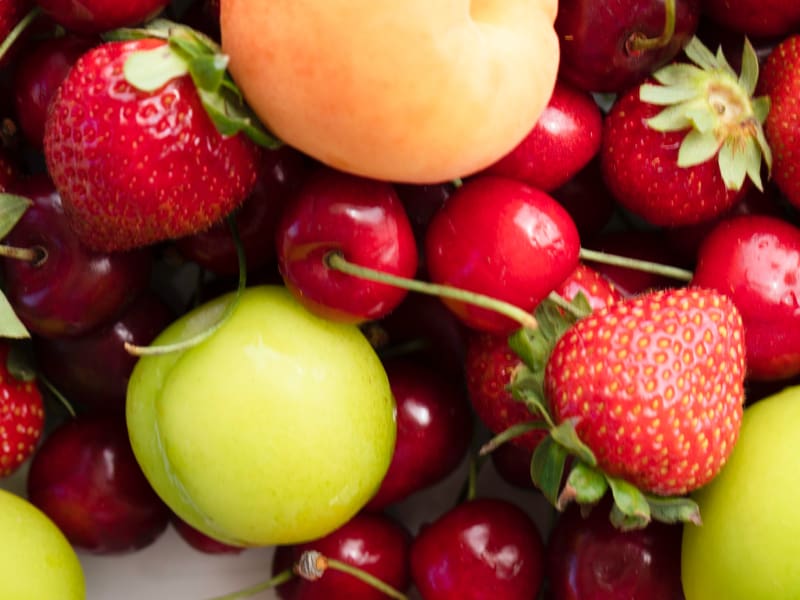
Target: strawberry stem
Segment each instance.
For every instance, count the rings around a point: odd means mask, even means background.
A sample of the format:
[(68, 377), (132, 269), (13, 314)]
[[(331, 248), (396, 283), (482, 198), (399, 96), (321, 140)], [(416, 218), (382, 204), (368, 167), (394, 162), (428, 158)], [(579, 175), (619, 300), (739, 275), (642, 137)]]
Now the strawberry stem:
[(266, 581), (232, 593), (221, 596), (215, 597), (209, 600), (238, 600), (251, 597), (261, 592), (278, 586), (289, 581), (296, 576), (292, 569), (285, 569)]
[(364, 279), (434, 296), (443, 297), (467, 303), (482, 308), (494, 311), (517, 322), (523, 327), (537, 329), (537, 322), (532, 314), (512, 304), (486, 295), (444, 285), (397, 276), (370, 268), (357, 265), (350, 262), (338, 251), (332, 251), (325, 255), (323, 260), (328, 267), (346, 274)]
[(502, 445), (517, 437), (521, 436), (529, 432), (539, 430), (549, 431), (553, 424), (549, 424), (543, 420), (535, 420), (514, 424), (493, 437), (481, 446), (478, 452), (479, 456), (485, 456), (492, 452)]
[(581, 247), (579, 255), (582, 260), (627, 268), (646, 272), (671, 278), (677, 280), (687, 282), (691, 281), (693, 277), (693, 273), (688, 270), (672, 266), (645, 260), (637, 259), (630, 257), (610, 254)]
[(350, 575), (369, 585), (387, 596), (396, 600), (408, 600), (406, 595), (364, 570), (333, 558), (329, 558), (317, 551), (311, 550), (303, 552), (294, 569), (295, 573), (306, 580), (314, 581), (323, 576), (325, 571), (330, 568)]
[(14, 27), (0, 45), (0, 61), (3, 58), (11, 47), (32, 22), (38, 17), (41, 12), (41, 8), (37, 5), (28, 12)]
[(662, 48), (669, 44), (674, 35), (676, 22), (676, 0), (665, 0), (664, 4), (665, 10), (665, 20), (664, 27), (661, 34), (657, 37), (652, 38), (646, 37), (642, 32), (635, 32), (626, 40), (625, 47), (627, 55), (637, 55), (647, 51)]

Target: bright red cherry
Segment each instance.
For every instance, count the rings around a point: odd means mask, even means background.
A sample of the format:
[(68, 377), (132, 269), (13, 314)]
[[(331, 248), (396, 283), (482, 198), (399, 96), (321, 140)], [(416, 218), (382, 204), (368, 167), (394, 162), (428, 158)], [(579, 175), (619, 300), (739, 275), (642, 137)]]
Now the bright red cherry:
[(543, 545), (539, 531), (527, 513), (511, 502), (501, 499), (480, 498), (459, 504), (433, 522), (422, 527), (411, 546), (411, 571), (413, 581), (424, 600), (482, 600), (489, 598), (508, 600), (531, 600), (537, 597), (543, 574)]
[(417, 248), (409, 220), (393, 186), (387, 182), (372, 180), (321, 167), (310, 176), (284, 208), (276, 235), (279, 269), (287, 286), (302, 304), (314, 313), (331, 320), (354, 323), (381, 318), (397, 306), (407, 294), (405, 289), (349, 275), (333, 269), (325, 261), (329, 253), (341, 253), (346, 260), (354, 264), (405, 278), (415, 277), (418, 261)]
[[(271, 571), (276, 574), (294, 565), (305, 551), (315, 550), (325, 556), (359, 568), (399, 591), (405, 591), (410, 585), (409, 566), (409, 551), (411, 536), (404, 526), (387, 515), (376, 513), (360, 513), (335, 531), (320, 539), (297, 545), (277, 547)], [(385, 600), (386, 596), (375, 588), (349, 574), (329, 568), (317, 581), (295, 578), (277, 588), (278, 594), (283, 600)]]
[(396, 359), (383, 362), (397, 406), (397, 438), (391, 463), (378, 491), (366, 506), (371, 510), (379, 510), (441, 480), (456, 468), (465, 457), (472, 437), (472, 415), (469, 403), (462, 388), (436, 371), (405, 359)]
[[(548, 194), (519, 181), (504, 177), (484, 175), (467, 181), (457, 189), (429, 224), (426, 240), (426, 260), (431, 281), (483, 294), (509, 303), (530, 312), (577, 266), (580, 242), (576, 227), (566, 210)], [(509, 333), (519, 327), (518, 323), (494, 311), (473, 306), (457, 300), (442, 299), (470, 328), (501, 334)]]
[(85, 551), (100, 554), (123, 553), (143, 548), (159, 537), (168, 525), (170, 511), (152, 489), (137, 463), (129, 442), (124, 420), (114, 417), (88, 416), (84, 415), (64, 422), (47, 436), (32, 460), (27, 482), (27, 492), (31, 502), (51, 518), (72, 544)]

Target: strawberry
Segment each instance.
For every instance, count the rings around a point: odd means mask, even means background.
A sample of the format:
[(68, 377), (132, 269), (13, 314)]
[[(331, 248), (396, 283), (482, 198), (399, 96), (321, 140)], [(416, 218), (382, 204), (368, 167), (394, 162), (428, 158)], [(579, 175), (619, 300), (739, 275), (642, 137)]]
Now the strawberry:
[[(84, 244), (97, 251), (125, 250), (202, 231), (229, 213), (243, 201), (256, 182), (260, 151), (257, 145), (240, 133), (221, 134), (206, 111), (192, 71), (183, 64), (166, 39), (150, 38), (106, 42), (88, 51), (78, 59), (52, 100), (45, 126), (45, 157), (50, 174), (62, 197), (67, 217)], [(186, 33), (187, 43), (199, 45), (201, 38)], [(135, 87), (129, 80), (137, 76), (142, 82)], [(219, 78), (213, 78), (213, 85), (220, 87)], [(210, 93), (203, 89), (203, 101)]]
[(773, 178), (777, 186), (795, 207), (800, 207), (800, 179), (797, 175), (800, 165), (800, 77), (797, 73), (800, 66), (800, 35), (794, 35), (786, 38), (775, 47), (766, 58), (759, 82), (759, 91), (769, 96), (771, 103), (771, 107), (765, 122), (765, 134), (774, 154)]
[(622, 206), (654, 225), (671, 226), (695, 224), (712, 219), (730, 208), (744, 196), (750, 183), (762, 188), (760, 171), (763, 158), (769, 168), (772, 157), (761, 127), (769, 107), (766, 97), (753, 98), (758, 75), (758, 62), (755, 52), (749, 42), (744, 45), (741, 76), (736, 74), (719, 51), (716, 56), (695, 38), (684, 49), (692, 64), (677, 62), (655, 71), (652, 79), (620, 95), (611, 107), (606, 117), (600, 156), (605, 180), (611, 192)]
[(743, 384), (745, 371), (744, 334), (741, 316), (729, 297), (705, 288), (680, 288), (654, 292), (620, 302), (577, 322), (555, 345), (545, 372), (545, 391), (556, 423), (574, 419), (577, 434), (594, 454), (599, 468), (609, 476), (622, 478), (645, 491), (664, 496), (685, 494), (709, 482), (721, 469), (737, 441), (744, 401)]
[(0, 478), (8, 476), (18, 469), (21, 464), (33, 453), (42, 435), (44, 420), (43, 399), (35, 381), (22, 381), (9, 372), (7, 364), (10, 347), (7, 341), (1, 341), (0, 346)]

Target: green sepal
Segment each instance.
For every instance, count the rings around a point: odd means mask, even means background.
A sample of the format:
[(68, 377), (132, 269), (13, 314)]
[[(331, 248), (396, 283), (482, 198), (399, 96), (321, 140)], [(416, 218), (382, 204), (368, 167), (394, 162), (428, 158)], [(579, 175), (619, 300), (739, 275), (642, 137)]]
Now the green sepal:
[(747, 95), (752, 96), (756, 90), (759, 74), (759, 66), (758, 57), (752, 45), (747, 37), (745, 37), (741, 61), (741, 69), (738, 81), (740, 85), (745, 91)]
[[(684, 49), (686, 56), (702, 69), (709, 71), (717, 70), (723, 67), (718, 60), (718, 57), (713, 53), (695, 36), (687, 43)], [(725, 61), (724, 65), (727, 65), (727, 61)]]
[(563, 489), (558, 499), (557, 508), (562, 511), (569, 502), (574, 501), (581, 505), (594, 505), (602, 499), (609, 487), (605, 475), (596, 468), (592, 467), (581, 461), (577, 460), (571, 469)]
[(567, 450), (562, 446), (554, 441), (549, 434), (538, 444), (533, 454), (530, 467), (531, 479), (549, 502), (553, 505), (557, 504), (568, 454)]
[(549, 431), (551, 427), (547, 422), (537, 419), (514, 424), (494, 436), (488, 441), (481, 446), (478, 452), (478, 456), (484, 456), (492, 452), (500, 446), (516, 438), (532, 431)]
[(684, 497), (665, 497), (650, 495), (645, 495), (649, 506), (652, 519), (669, 524), (678, 523), (690, 523), (700, 526), (702, 521), (698, 504), (690, 498)]
[(687, 133), (680, 145), (677, 162), (678, 166), (683, 167), (694, 166), (705, 162), (712, 159), (720, 150), (722, 144), (713, 131), (707, 131), (705, 132), (694, 129)]
[(5, 238), (11, 231), (30, 206), (32, 205), (32, 201), (26, 197), (8, 193), (0, 193), (0, 239)]
[(606, 479), (611, 490), (614, 502), (610, 517), (613, 524), (620, 529), (629, 530), (645, 527), (651, 520), (650, 506), (644, 493), (635, 486), (622, 479), (607, 476)]
[(148, 50), (144, 50), (133, 53), (125, 62), (123, 66), (123, 73), (126, 80), (137, 89), (147, 92), (154, 92), (173, 80), (189, 73), (188, 66), (184, 60), (172, 51), (168, 44)]
[(178, 24), (167, 19), (159, 18), (149, 21), (144, 27), (126, 27), (110, 30), (103, 33), (100, 37), (105, 41), (129, 41), (150, 38), (155, 38), (167, 40), (171, 30)]
[(576, 419), (566, 419), (551, 430), (550, 434), (552, 438), (567, 450), (571, 454), (575, 456), (580, 460), (592, 467), (597, 466), (597, 460), (592, 450), (581, 441), (575, 428)]
[(8, 371), (15, 379), (25, 382), (32, 382), (36, 380), (37, 374), (32, 346), (29, 340), (20, 340), (10, 344), (9, 351), (6, 361), (6, 367)]
[(29, 338), (30, 334), (24, 325), (15, 313), (12, 307), (4, 293), (0, 292), (0, 337), (6, 338), (19, 339)]

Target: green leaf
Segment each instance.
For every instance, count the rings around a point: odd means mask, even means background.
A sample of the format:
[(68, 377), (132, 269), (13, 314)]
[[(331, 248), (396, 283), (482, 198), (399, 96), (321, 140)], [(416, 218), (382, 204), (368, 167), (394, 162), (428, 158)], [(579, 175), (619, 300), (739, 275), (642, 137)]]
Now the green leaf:
[(704, 132), (692, 129), (684, 138), (679, 149), (677, 164), (681, 167), (689, 167), (701, 164), (713, 158), (720, 149), (721, 143), (713, 130)]
[(697, 65), (703, 69), (710, 70), (715, 70), (719, 68), (719, 64), (715, 56), (700, 40), (697, 36), (694, 36), (684, 48), (685, 54)]
[(723, 180), (727, 189), (732, 190), (739, 190), (742, 186), (748, 171), (747, 160), (745, 154), (736, 148), (736, 142), (732, 140), (726, 140), (719, 152), (718, 161)]
[(761, 96), (751, 100), (751, 104), (754, 116), (758, 123), (763, 124), (767, 117), (771, 106), (771, 99), (767, 96)]
[(533, 482), (542, 492), (545, 497), (555, 506), (557, 504), (568, 452), (548, 435), (539, 444), (534, 451), (531, 462), (531, 477)]
[(575, 427), (575, 420), (571, 419), (567, 419), (555, 427), (551, 431), (551, 436), (572, 454), (585, 463), (590, 466), (597, 466), (597, 461), (592, 450), (582, 442), (577, 433)]
[[(576, 461), (568, 476), (564, 491), (569, 490), (568, 495), (573, 499), (580, 504), (595, 504), (600, 501), (608, 489), (608, 483), (605, 474), (581, 461)], [(561, 498), (565, 498), (565, 492), (562, 492)]]
[(29, 333), (23, 324), (16, 315), (11, 305), (4, 294), (0, 291), (0, 337), (7, 338), (21, 339), (30, 337)]
[(757, 55), (752, 45), (747, 37), (745, 37), (742, 55), (742, 63), (741, 72), (739, 78), (739, 82), (748, 96), (752, 96), (755, 92), (759, 75), (759, 64)]
[(748, 138), (743, 141), (743, 148), (742, 152), (744, 156), (744, 162), (746, 170), (746, 174), (759, 191), (764, 191), (761, 176), (761, 171), (762, 155), (756, 139)]
[(622, 479), (607, 476), (606, 478), (613, 495), (614, 505), (612, 512), (612, 521), (619, 521), (614, 524), (625, 529), (643, 527), (651, 520), (650, 506), (644, 494), (637, 487)]
[(531, 369), (535, 368), (536, 358), (535, 340), (533, 336), (535, 332), (527, 328), (519, 328), (508, 337), (508, 343), (511, 350), (519, 357), (521, 361)]
[(653, 78), (663, 85), (694, 85), (703, 78), (704, 72), (698, 66), (682, 63), (671, 63), (657, 70), (653, 74)]
[(692, 125), (692, 121), (686, 116), (687, 108), (685, 104), (679, 104), (662, 109), (656, 116), (650, 118), (646, 121), (648, 126), (653, 129), (660, 132), (679, 131), (689, 129)]
[(123, 67), (123, 73), (126, 80), (137, 89), (147, 92), (153, 92), (159, 89), (172, 80), (183, 76), (189, 73), (187, 63), (173, 51), (169, 45), (164, 45), (156, 48), (134, 52), (126, 60)]
[(5, 238), (10, 232), (28, 208), (32, 205), (32, 201), (26, 197), (7, 193), (0, 193), (0, 239)]
[(647, 83), (640, 85), (639, 92), (640, 101), (650, 104), (668, 106), (694, 99), (699, 95), (699, 88), (694, 84), (679, 84), (667, 86), (657, 85)]
[(646, 499), (650, 507), (651, 517), (655, 520), (671, 524), (680, 522), (701, 525), (702, 523), (699, 506), (694, 500), (686, 497), (663, 497), (650, 495), (646, 495)]
[(280, 147), (282, 142), (270, 134), (252, 114), (248, 109), (228, 102), (218, 94), (199, 89), (198, 92), (204, 107), (220, 133), (225, 136), (231, 136), (242, 132), (259, 145), (271, 149)]
[(515, 375), (510, 391), (514, 399), (523, 403), (534, 416), (542, 418), (551, 428), (554, 426), (552, 420), (542, 389), (541, 377), (527, 369), (520, 369)]

